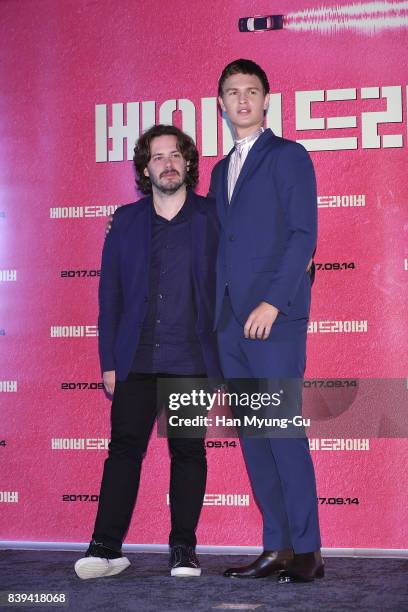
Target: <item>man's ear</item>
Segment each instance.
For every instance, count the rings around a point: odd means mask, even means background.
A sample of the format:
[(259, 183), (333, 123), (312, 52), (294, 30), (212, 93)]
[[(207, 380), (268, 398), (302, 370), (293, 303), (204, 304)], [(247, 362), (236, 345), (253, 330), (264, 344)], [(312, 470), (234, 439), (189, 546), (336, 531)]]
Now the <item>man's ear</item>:
[(224, 104), (221, 96), (218, 96), (218, 102), (223, 112), (226, 112), (226, 108)]
[(149, 173), (147, 167), (145, 167), (143, 172), (146, 177), (149, 177)]
[(266, 94), (264, 102), (264, 111), (266, 112), (268, 110), (270, 99), (270, 93)]

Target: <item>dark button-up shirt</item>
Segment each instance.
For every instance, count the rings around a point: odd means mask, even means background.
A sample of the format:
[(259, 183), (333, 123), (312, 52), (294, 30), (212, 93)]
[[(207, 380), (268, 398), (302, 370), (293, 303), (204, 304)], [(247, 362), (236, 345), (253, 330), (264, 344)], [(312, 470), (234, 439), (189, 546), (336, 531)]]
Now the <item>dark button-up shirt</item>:
[(180, 374), (178, 375), (203, 374), (206, 370), (199, 341), (195, 330), (197, 315), (194, 299), (194, 291), (192, 274), (191, 235), (191, 225), (192, 203), (187, 200), (177, 215), (169, 221), (158, 215), (152, 206), (152, 227), (148, 306), (132, 368), (133, 372)]

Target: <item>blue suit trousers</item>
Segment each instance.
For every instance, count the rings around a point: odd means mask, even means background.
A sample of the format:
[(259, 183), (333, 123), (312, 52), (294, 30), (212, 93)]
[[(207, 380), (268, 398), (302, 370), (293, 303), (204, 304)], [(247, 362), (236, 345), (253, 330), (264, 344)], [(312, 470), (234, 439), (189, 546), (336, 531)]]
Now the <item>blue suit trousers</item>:
[[(248, 437), (242, 436), (240, 440), (252, 488), (263, 519), (263, 545), (265, 550), (279, 550), (292, 548), (296, 554), (315, 551), (321, 547), (314, 469), (306, 437), (283, 438), (279, 437)], [(302, 380), (305, 368), (306, 354), (307, 319), (289, 320), (279, 318), (272, 327), (270, 337), (266, 340), (245, 339), (243, 327), (234, 314), (229, 296), (225, 294), (217, 332), (219, 351), (224, 377), (228, 379), (275, 379), (280, 378)]]

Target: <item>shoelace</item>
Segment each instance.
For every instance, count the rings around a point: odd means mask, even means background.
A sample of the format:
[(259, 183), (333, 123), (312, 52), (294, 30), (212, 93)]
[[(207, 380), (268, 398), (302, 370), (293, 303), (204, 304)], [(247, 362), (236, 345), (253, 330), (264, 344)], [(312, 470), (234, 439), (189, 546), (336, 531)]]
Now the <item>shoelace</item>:
[(190, 547), (178, 546), (173, 547), (174, 566), (179, 565), (182, 561), (184, 556), (189, 563), (198, 568), (198, 562), (195, 555), (194, 549)]

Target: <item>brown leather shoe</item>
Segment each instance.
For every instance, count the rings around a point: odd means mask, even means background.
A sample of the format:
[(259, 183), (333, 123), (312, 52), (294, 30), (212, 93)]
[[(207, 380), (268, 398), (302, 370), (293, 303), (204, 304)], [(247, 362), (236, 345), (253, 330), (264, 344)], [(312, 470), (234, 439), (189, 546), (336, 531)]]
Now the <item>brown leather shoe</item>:
[(308, 553), (294, 554), (292, 561), (289, 562), (285, 570), (281, 571), (278, 577), (278, 583), (282, 584), (294, 582), (312, 582), (316, 578), (324, 578), (324, 565), (320, 550), (314, 552)]
[(278, 551), (264, 551), (252, 564), (238, 568), (231, 568), (225, 571), (223, 575), (226, 577), (235, 578), (263, 578), (273, 574), (275, 574), (287, 567), (287, 562), (293, 558), (293, 551), (289, 549)]

